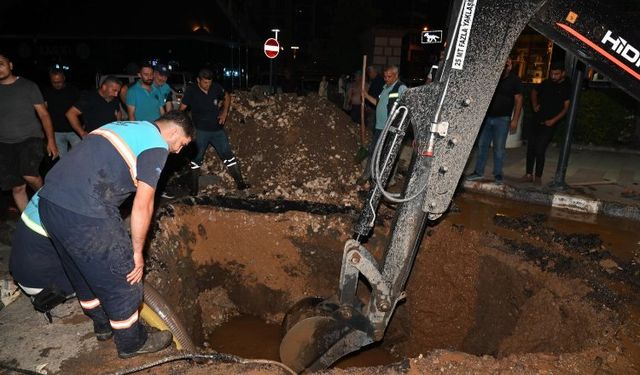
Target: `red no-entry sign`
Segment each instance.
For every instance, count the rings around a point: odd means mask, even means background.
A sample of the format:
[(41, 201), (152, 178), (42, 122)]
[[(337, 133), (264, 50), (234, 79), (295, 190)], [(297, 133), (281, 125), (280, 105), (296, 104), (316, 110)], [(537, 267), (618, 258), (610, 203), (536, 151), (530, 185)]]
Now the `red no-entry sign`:
[(280, 49), (279, 43), (276, 39), (272, 38), (268, 38), (270, 39), (267, 39), (264, 45), (264, 52), (267, 57), (271, 59), (272, 59), (276, 58), (279, 53)]

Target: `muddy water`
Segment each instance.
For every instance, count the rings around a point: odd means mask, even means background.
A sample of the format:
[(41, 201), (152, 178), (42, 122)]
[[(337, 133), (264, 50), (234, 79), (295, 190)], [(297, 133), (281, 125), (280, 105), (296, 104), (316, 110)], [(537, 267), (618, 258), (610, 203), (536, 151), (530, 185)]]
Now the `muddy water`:
[[(500, 237), (517, 239), (519, 232), (494, 224), (494, 215), (502, 215), (517, 218), (527, 215), (542, 214), (547, 218), (542, 224), (563, 233), (596, 234), (601, 238), (606, 249), (626, 261), (632, 259), (635, 251), (637, 251), (640, 234), (634, 231), (634, 224), (627, 221), (573, 213), (541, 206), (524, 204), (473, 194), (465, 194), (456, 198), (456, 203), (459, 209), (448, 214), (444, 221), (482, 233), (488, 231), (497, 233)], [(279, 360), (278, 349), (282, 337), (279, 325), (269, 324), (260, 318), (246, 315), (242, 315), (232, 319), (207, 335), (207, 343), (214, 350), (247, 358), (260, 358), (274, 360)], [(497, 335), (493, 346), (486, 343), (489, 333), (496, 335), (496, 328), (497, 323), (488, 318), (478, 319), (487, 316), (494, 316), (500, 312), (510, 317), (511, 311), (505, 310), (500, 306), (484, 304), (476, 308), (476, 321), (470, 332), (469, 337), (482, 337), (484, 341), (475, 343), (467, 339), (460, 348), (466, 352), (478, 354), (494, 353), (503, 337)], [(336, 366), (340, 368), (361, 367), (389, 364), (399, 360), (382, 347), (373, 347), (342, 359)], [(480, 276), (480, 285), (486, 284), (488, 290), (493, 291), (489, 300), (505, 300), (522, 299), (521, 304), (528, 298), (515, 286), (520, 277), (513, 272), (513, 279), (492, 281)], [(510, 268), (499, 267), (502, 263), (493, 262), (484, 268), (493, 270), (500, 269), (499, 275), (509, 274)], [(499, 296), (494, 295), (497, 285), (505, 284), (513, 286)], [(514, 318), (510, 325), (506, 324), (504, 330), (505, 337), (514, 329), (517, 319)], [(432, 347), (439, 348), (443, 345), (439, 342)], [(485, 262), (494, 259), (484, 257)], [(482, 293), (482, 288), (478, 285), (477, 290)]]
[[(279, 361), (279, 346), (282, 338), (280, 325), (269, 324), (257, 317), (242, 315), (231, 319), (207, 336), (207, 344), (216, 351), (236, 355), (244, 358), (265, 359)], [(374, 366), (389, 364), (398, 361), (389, 352), (378, 346), (374, 346), (347, 356), (336, 363), (335, 367), (341, 368)]]
[[(607, 250), (625, 259), (632, 257), (639, 239), (633, 225), (621, 220), (603, 219), (586, 215), (570, 215), (540, 207), (466, 194), (455, 199), (459, 210), (454, 210), (438, 225), (428, 231), (429, 238), (419, 252), (407, 287), (408, 299), (391, 322), (384, 346), (402, 357), (413, 357), (432, 350), (446, 348), (478, 355), (488, 354), (502, 359), (520, 353), (580, 353), (607, 339), (606, 334), (615, 330), (617, 322), (609, 311), (593, 307), (589, 288), (576, 278), (589, 274), (589, 285), (603, 285), (592, 274), (617, 283), (625, 278), (607, 278), (590, 254), (557, 250), (563, 246), (544, 246), (569, 232), (600, 235)], [(264, 322), (281, 322), (283, 312), (299, 299), (311, 295), (330, 296), (337, 287), (342, 245), (350, 232), (352, 217), (342, 214), (315, 214), (285, 209), (275, 214), (215, 207), (215, 205), (176, 206), (173, 215), (161, 223), (162, 234), (155, 242), (159, 263), (157, 280), (176, 293), (173, 298), (177, 305), (188, 306), (197, 332), (205, 332), (206, 345), (217, 351), (246, 357), (277, 360), (281, 334), (279, 325), (270, 325)], [(338, 367), (368, 366), (397, 362), (395, 358), (382, 348), (375, 348), (338, 363)], [(551, 229), (541, 233), (526, 230), (527, 225), (509, 226), (494, 219), (497, 213), (513, 219), (530, 216), (539, 218), (531, 224)], [(227, 316), (232, 310), (243, 315), (216, 328), (206, 320)], [(381, 229), (368, 245), (372, 251), (388, 240), (388, 233)], [(564, 266), (558, 272), (548, 259)], [(524, 263), (522, 255), (536, 255)], [(592, 298), (609, 297), (599, 291)], [(519, 249), (532, 249), (538, 252), (530, 254)], [(565, 277), (564, 270), (576, 271)], [(509, 237), (519, 246), (510, 246)]]
[(626, 262), (631, 260), (640, 253), (640, 225), (634, 221), (580, 213), (538, 205), (507, 200), (471, 193), (466, 193), (455, 198), (455, 202), (462, 211), (449, 213), (445, 220), (479, 231), (492, 231), (504, 237), (511, 238), (518, 234), (510, 230), (498, 227), (494, 224), (493, 219), (496, 214), (505, 215), (511, 217), (519, 217), (529, 214), (543, 214), (547, 216), (546, 225), (564, 233), (591, 234), (597, 234), (602, 239), (604, 247), (617, 257)]
[(219, 352), (237, 355), (246, 358), (255, 358), (273, 360), (279, 360), (278, 350), (281, 339), (281, 330), (279, 325), (269, 324), (259, 318), (252, 316), (243, 315), (243, 316), (234, 317), (214, 331), (208, 336), (206, 341), (211, 348)]

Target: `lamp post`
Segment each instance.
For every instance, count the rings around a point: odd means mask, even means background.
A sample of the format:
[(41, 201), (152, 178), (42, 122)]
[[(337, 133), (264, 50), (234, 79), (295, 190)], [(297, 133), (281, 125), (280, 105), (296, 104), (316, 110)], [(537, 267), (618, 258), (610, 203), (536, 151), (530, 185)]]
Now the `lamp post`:
[(290, 46), (291, 50), (293, 50), (293, 59), (296, 59), (297, 55), (297, 51), (301, 48), (298, 46)]
[[(273, 58), (270, 59), (269, 78), (269, 85), (270, 95), (274, 95), (273, 82)], [(276, 28), (271, 30), (271, 31), (275, 33), (275, 36), (274, 38), (277, 42), (278, 38), (278, 34), (280, 30)]]

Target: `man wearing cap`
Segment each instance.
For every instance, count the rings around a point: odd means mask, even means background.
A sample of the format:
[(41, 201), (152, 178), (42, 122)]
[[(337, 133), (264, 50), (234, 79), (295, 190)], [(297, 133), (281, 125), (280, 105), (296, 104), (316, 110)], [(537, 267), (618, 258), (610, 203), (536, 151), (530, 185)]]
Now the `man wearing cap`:
[[(161, 104), (163, 104), (163, 109), (167, 112), (173, 109), (171, 88), (167, 82), (169, 70), (167, 66), (160, 64), (154, 65), (153, 80), (152, 85), (158, 95), (158, 99)], [(162, 173), (158, 182), (158, 190), (162, 198), (172, 199), (176, 196), (167, 190), (167, 183), (169, 176), (176, 168), (177, 159), (173, 155), (169, 155), (166, 166)]]
[(153, 80), (153, 87), (158, 90), (159, 94), (160, 94), (159, 98), (160, 102), (164, 104), (163, 106), (165, 111), (169, 111), (173, 109), (172, 100), (173, 100), (171, 88), (167, 82), (169, 71), (168, 66), (159, 64), (154, 67)]

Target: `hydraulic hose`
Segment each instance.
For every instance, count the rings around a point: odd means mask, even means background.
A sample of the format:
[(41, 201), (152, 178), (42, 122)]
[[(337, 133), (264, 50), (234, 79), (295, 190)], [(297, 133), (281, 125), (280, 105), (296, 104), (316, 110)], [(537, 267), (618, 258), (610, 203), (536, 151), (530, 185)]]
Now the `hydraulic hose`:
[(223, 353), (204, 354), (190, 353), (190, 354), (170, 356), (148, 363), (134, 367), (120, 370), (109, 375), (126, 375), (135, 373), (178, 360), (211, 360), (219, 362), (249, 364), (265, 364), (277, 366), (292, 375), (296, 375), (296, 372), (284, 364), (280, 362), (270, 360), (258, 359), (247, 359), (232, 355)]
[[(391, 193), (386, 190), (384, 185), (386, 181), (382, 181), (382, 173), (388, 165), (391, 169), (391, 164), (396, 160), (391, 160), (391, 150), (386, 154), (382, 169), (380, 167), (384, 146), (388, 134), (397, 116), (402, 110), (403, 114), (396, 128), (404, 130), (403, 126), (408, 114), (408, 109), (405, 105), (397, 107), (397, 101), (393, 107), (389, 117), (374, 148), (372, 155), (371, 172), (372, 178), (377, 187), (385, 198), (390, 201), (396, 203), (403, 203), (411, 201), (423, 193), (427, 185), (422, 186), (418, 192), (411, 196), (407, 197), (400, 197), (400, 194)], [(393, 139), (392, 143), (395, 144), (400, 139), (397, 133)]]
[(160, 294), (148, 283), (144, 283), (144, 303), (140, 313), (143, 319), (150, 325), (161, 330), (169, 330), (173, 335), (177, 349), (192, 352), (196, 352), (196, 347), (181, 321), (177, 317), (175, 313)]

